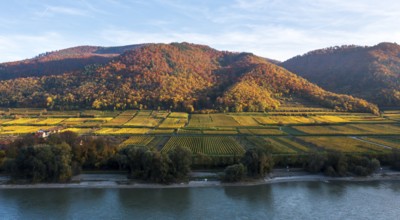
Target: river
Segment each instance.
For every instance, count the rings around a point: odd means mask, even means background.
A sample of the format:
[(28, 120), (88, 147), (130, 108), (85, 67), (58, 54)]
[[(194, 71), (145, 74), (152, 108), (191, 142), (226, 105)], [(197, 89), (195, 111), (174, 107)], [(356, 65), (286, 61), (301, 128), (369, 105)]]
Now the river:
[(331, 182), (295, 182), (281, 183), (253, 186), (239, 186), (184, 188), (133, 189), (111, 188), (73, 188), (51, 189), (0, 189), (0, 219), (7, 219), (392, 219), (399, 219), (400, 213), (400, 181), (346, 182)]

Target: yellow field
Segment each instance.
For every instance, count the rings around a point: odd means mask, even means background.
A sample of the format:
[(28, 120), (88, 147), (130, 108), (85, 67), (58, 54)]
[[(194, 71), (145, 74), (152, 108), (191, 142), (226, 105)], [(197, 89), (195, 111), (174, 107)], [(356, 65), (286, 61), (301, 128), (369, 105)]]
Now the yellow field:
[(261, 124), (266, 124), (264, 125), (273, 124), (310, 124), (315, 123), (315, 120), (314, 119), (302, 116), (265, 116), (263, 117), (254, 117), (254, 119), (258, 121)]
[(210, 114), (211, 118), (211, 127), (234, 127), (239, 126), (241, 125), (230, 116), (225, 114)]
[(67, 118), (69, 119), (64, 120), (62, 124), (67, 126), (72, 125), (78, 125), (83, 123), (86, 119), (87, 118)]
[(204, 128), (217, 127), (233, 127), (240, 126), (240, 124), (235, 120), (231, 116), (223, 114), (206, 114), (202, 115), (191, 115), (191, 118), (189, 122), (188, 127), (200, 127)]
[(128, 116), (133, 117), (137, 112), (137, 110), (127, 110), (123, 111), (123, 112), (118, 115), (120, 116)]
[(64, 118), (47, 118), (43, 120), (41, 120), (35, 123), (35, 125), (55, 125), (62, 124), (60, 123), (66, 119)]
[(202, 134), (202, 131), (200, 130), (182, 129), (179, 129), (177, 133), (180, 134)]
[(188, 125), (188, 127), (211, 127), (212, 121), (211, 116), (208, 114), (200, 114), (196, 115), (192, 115)]
[(17, 119), (9, 121), (3, 123), (3, 125), (15, 125), (32, 124), (36, 124), (34, 123), (38, 121), (38, 119), (34, 118), (21, 118)]
[(131, 116), (120, 115), (116, 117), (111, 120), (107, 121), (104, 125), (105, 126), (121, 126), (126, 123), (133, 118), (131, 117), (133, 116)]
[(102, 135), (118, 135), (135, 134), (145, 134), (151, 130), (148, 128), (120, 128), (122, 129), (114, 128), (102, 128), (94, 132), (97, 134)]
[(34, 133), (41, 129), (49, 129), (53, 127), (49, 126), (11, 126), (5, 126), (0, 128), (0, 134), (4, 135), (19, 134), (25, 134)]
[(154, 137), (144, 136), (133, 136), (131, 137), (119, 145), (121, 146), (136, 145), (145, 146), (149, 143), (154, 139)]
[(159, 128), (179, 128), (184, 127), (187, 122), (187, 119), (183, 118), (166, 118), (159, 126)]
[(93, 126), (97, 126), (109, 121), (110, 121), (114, 118), (110, 117), (104, 117), (100, 118), (69, 118), (64, 120), (61, 124), (65, 125), (66, 126), (89, 126), (87, 127)]
[(141, 110), (139, 112), (138, 110), (137, 116), (151, 116), (152, 112), (153, 111)]
[(299, 138), (307, 142), (315, 145), (320, 148), (327, 150), (337, 151), (349, 153), (356, 152), (354, 153), (373, 152), (379, 152), (388, 151), (381, 147), (380, 147), (376, 145), (364, 142), (352, 138), (346, 137), (301, 137)]
[(256, 120), (255, 121), (253, 117), (249, 116), (232, 116), (233, 119), (237, 121), (240, 126), (260, 126), (260, 125)]
[(12, 120), (13, 119), (0, 119), (0, 125), (6, 122), (8, 122)]
[(146, 127), (155, 127), (160, 123), (161, 119), (152, 118), (147, 116), (136, 116), (123, 125), (128, 126)]
[(321, 123), (340, 123), (346, 122), (350, 121), (338, 116), (328, 115), (324, 115), (322, 116), (312, 116), (311, 118), (315, 120), (316, 122)]
[(167, 118), (170, 113), (163, 111), (153, 111), (152, 115), (156, 118), (160, 118), (162, 119)]
[(63, 129), (62, 132), (69, 131), (74, 132), (80, 134), (87, 134), (92, 132), (92, 129), (90, 128), (65, 128), (67, 129)]
[(252, 117), (260, 124), (266, 125), (267, 124), (277, 124), (277, 122), (269, 117), (263, 116), (259, 116), (255, 117)]
[(149, 131), (148, 134), (171, 134), (175, 132), (175, 130), (173, 129), (153, 129)]
[(188, 113), (178, 112), (174, 112), (170, 113), (168, 117), (173, 118), (188, 118), (189, 114)]

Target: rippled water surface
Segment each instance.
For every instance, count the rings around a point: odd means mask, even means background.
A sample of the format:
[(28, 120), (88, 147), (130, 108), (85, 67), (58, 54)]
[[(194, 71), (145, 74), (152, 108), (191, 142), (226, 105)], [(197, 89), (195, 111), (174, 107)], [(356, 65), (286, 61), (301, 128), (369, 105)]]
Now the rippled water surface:
[(38, 189), (0, 189), (0, 219), (7, 219), (399, 219), (400, 213), (400, 181), (386, 181), (384, 182), (313, 182), (283, 183), (257, 186), (235, 187), (178, 188), (174, 189)]

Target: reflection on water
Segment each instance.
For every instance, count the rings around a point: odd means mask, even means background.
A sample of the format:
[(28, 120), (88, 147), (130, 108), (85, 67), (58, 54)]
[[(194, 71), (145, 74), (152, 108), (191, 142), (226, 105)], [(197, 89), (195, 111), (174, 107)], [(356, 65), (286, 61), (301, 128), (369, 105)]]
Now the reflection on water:
[(238, 187), (183, 188), (169, 189), (4, 189), (0, 190), (0, 219), (91, 219), (97, 218), (108, 219), (200, 219), (264, 219), (268, 218), (285, 219), (398, 219), (400, 212), (398, 205), (400, 198), (400, 185), (398, 181), (374, 182), (332, 182), (323, 182), (283, 183), (269, 185)]

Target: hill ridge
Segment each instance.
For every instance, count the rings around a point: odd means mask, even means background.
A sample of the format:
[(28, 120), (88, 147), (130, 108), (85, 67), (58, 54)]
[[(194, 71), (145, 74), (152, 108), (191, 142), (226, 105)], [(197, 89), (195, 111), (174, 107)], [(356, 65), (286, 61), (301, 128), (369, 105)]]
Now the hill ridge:
[(294, 97), (309, 100), (339, 111), (348, 111), (379, 112), (376, 106), (363, 100), (326, 91), (302, 78), (262, 58), (249, 53), (237, 53), (216, 50), (208, 46), (185, 43), (173, 43), (169, 44), (147, 44), (125, 52), (104, 63), (96, 63), (77, 70), (50, 75), (40, 75), (0, 81), (0, 105), (10, 107), (22, 106), (31, 107), (46, 107), (52, 109), (92, 108), (97, 109), (127, 109), (131, 108), (146, 109), (160, 109), (183, 110), (190, 112), (201, 109), (212, 109), (220, 111), (263, 111), (278, 108), (280, 104)]

